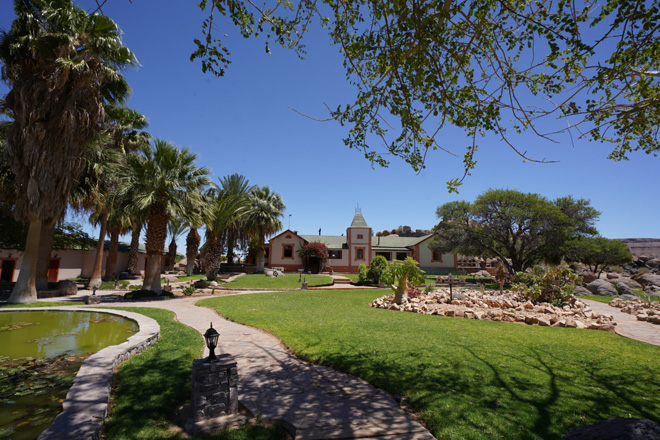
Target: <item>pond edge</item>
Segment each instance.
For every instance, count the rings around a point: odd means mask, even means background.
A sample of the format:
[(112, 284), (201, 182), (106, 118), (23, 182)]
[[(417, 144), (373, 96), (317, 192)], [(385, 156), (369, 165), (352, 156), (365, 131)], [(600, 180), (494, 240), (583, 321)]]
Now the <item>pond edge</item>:
[(63, 403), (63, 410), (46, 430), (41, 433), (37, 440), (51, 440), (67, 438), (85, 440), (95, 440), (101, 437), (102, 429), (107, 413), (113, 376), (115, 367), (120, 363), (154, 344), (160, 337), (160, 326), (154, 319), (132, 312), (101, 308), (82, 308), (74, 306), (62, 307), (24, 308), (16, 308), (0, 310), (0, 312), (35, 311), (55, 311), (96, 312), (116, 315), (136, 321), (139, 327), (139, 331), (120, 344), (106, 347), (89, 357), (83, 362)]

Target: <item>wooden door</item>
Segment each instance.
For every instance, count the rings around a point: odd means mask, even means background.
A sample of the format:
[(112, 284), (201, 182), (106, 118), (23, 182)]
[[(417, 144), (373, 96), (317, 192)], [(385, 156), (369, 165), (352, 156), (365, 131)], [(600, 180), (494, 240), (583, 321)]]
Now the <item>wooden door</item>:
[(57, 282), (58, 280), (59, 273), (60, 259), (51, 258), (49, 263), (48, 276), (48, 282)]

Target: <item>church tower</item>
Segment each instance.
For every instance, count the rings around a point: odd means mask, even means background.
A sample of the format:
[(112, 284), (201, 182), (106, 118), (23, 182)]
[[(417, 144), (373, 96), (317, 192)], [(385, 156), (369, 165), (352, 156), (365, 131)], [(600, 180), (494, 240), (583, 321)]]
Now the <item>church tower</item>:
[(371, 259), (371, 248), (372, 230), (367, 224), (361, 212), (359, 206), (356, 210), (351, 226), (347, 230), (347, 244), (349, 252), (349, 266), (357, 268), (361, 264), (370, 265)]

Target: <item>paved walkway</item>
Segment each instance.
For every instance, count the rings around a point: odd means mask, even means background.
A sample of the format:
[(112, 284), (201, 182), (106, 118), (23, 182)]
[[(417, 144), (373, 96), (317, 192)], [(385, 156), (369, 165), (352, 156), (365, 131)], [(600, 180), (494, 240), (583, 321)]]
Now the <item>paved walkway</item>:
[[(356, 378), (345, 375), (328, 368), (303, 362), (289, 353), (276, 338), (262, 331), (225, 320), (212, 310), (193, 305), (200, 297), (144, 302), (121, 302), (121, 307), (154, 307), (173, 311), (179, 321), (203, 333), (208, 329), (210, 321), (220, 334), (220, 350), (232, 354), (237, 359), (239, 379), (239, 400), (254, 414), (267, 420), (283, 422), (296, 440), (349, 439), (408, 440), (434, 440), (433, 436), (387, 394)], [(112, 305), (103, 301), (102, 305)]]
[(585, 299), (581, 299), (584, 303), (589, 305), (594, 312), (601, 314), (611, 314), (617, 324), (615, 331), (618, 335), (655, 345), (660, 346), (660, 326), (646, 322), (637, 320), (635, 316), (623, 312), (619, 309), (597, 301)]

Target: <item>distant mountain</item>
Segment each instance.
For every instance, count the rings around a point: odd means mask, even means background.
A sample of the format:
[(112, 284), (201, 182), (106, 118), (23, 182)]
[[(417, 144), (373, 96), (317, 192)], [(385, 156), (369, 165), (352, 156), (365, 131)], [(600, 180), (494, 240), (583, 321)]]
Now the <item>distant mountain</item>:
[(660, 258), (660, 239), (650, 238), (627, 238), (623, 239), (616, 239), (626, 244), (635, 258), (642, 256), (647, 256), (656, 258)]

